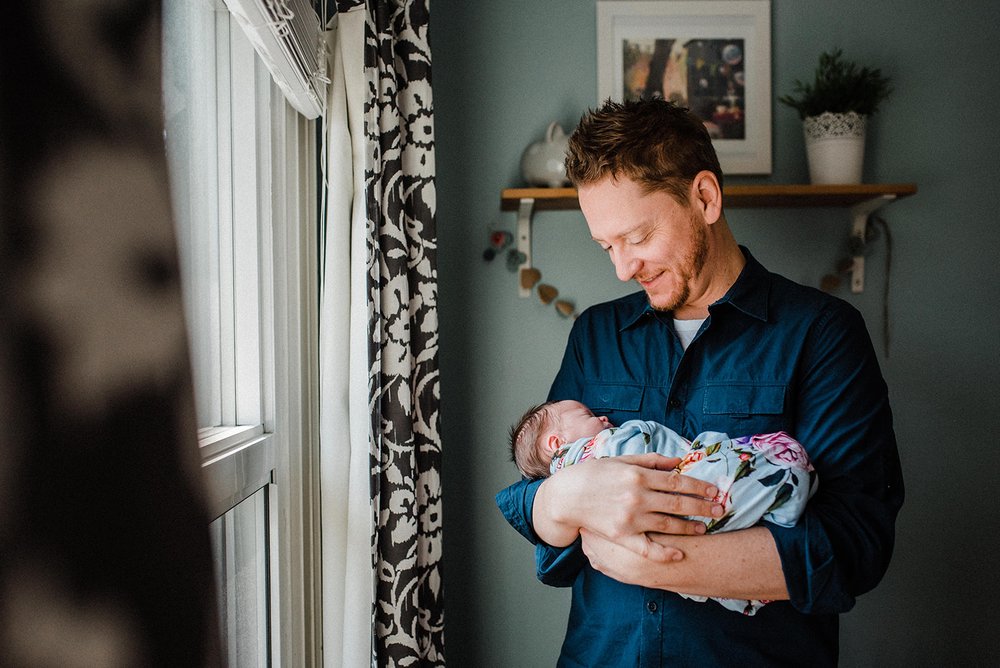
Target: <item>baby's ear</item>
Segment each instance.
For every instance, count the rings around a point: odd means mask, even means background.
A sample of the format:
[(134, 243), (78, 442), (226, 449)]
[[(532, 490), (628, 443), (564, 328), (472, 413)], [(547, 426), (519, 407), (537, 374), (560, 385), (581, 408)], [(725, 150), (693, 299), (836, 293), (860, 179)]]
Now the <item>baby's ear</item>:
[(548, 452), (553, 453), (561, 446), (564, 441), (558, 435), (554, 434), (550, 434), (546, 439), (545, 446)]

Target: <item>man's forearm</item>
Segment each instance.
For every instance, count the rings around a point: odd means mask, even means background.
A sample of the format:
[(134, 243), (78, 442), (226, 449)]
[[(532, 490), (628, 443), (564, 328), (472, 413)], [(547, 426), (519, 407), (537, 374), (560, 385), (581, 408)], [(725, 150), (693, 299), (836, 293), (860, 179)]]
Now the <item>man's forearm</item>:
[(583, 530), (584, 550), (594, 567), (608, 576), (626, 583), (696, 595), (742, 599), (784, 600), (789, 598), (779, 557), (773, 538), (764, 527), (701, 536), (651, 535), (651, 541), (683, 551), (684, 559), (667, 562), (645, 558), (602, 537)]
[(532, 512), (532, 525), (535, 532), (542, 541), (553, 547), (565, 547), (573, 543), (579, 535), (579, 528), (566, 523), (564, 519), (556, 512), (559, 506), (552, 497), (553, 479), (549, 478), (540, 485), (535, 495)]
[(691, 594), (740, 599), (785, 600), (789, 598), (779, 554), (770, 532), (761, 526), (747, 529), (702, 536), (663, 536), (663, 543), (684, 551), (685, 559), (664, 566), (670, 570), (671, 590)]

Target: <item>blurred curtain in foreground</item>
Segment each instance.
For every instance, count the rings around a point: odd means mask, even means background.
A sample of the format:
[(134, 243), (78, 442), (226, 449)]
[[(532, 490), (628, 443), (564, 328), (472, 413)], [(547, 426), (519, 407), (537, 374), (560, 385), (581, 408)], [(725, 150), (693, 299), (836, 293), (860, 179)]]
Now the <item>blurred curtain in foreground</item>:
[(4, 8), (0, 56), (0, 666), (201, 666), (217, 664), (216, 619), (208, 522), (201, 491), (188, 357), (169, 198), (161, 116), (160, 1), (95, 0), (72, 2), (15, 2)]

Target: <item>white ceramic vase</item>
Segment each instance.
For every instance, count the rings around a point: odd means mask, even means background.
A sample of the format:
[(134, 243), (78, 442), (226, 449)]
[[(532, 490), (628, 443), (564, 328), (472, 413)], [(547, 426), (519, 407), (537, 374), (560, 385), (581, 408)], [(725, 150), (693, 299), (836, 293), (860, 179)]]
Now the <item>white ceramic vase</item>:
[(854, 112), (842, 113), (825, 112), (818, 116), (805, 117), (803, 126), (811, 184), (860, 184), (862, 180), (865, 140), (866, 116)]

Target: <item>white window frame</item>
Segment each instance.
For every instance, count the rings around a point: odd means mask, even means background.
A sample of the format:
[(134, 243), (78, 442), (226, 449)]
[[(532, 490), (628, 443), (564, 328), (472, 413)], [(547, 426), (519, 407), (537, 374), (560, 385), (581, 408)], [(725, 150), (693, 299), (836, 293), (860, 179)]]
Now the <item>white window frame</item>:
[(201, 402), (199, 442), (210, 512), (215, 519), (263, 488), (266, 495), (271, 644), (270, 666), (321, 665), (318, 449), (318, 278), (316, 125), (293, 111), (233, 19), (221, 1), (209, 0), (216, 13), (218, 154), (217, 169), (217, 245), (197, 250), (199, 267), (217, 276), (209, 295), (211, 351), (194, 362), (210, 366), (211, 400)]

